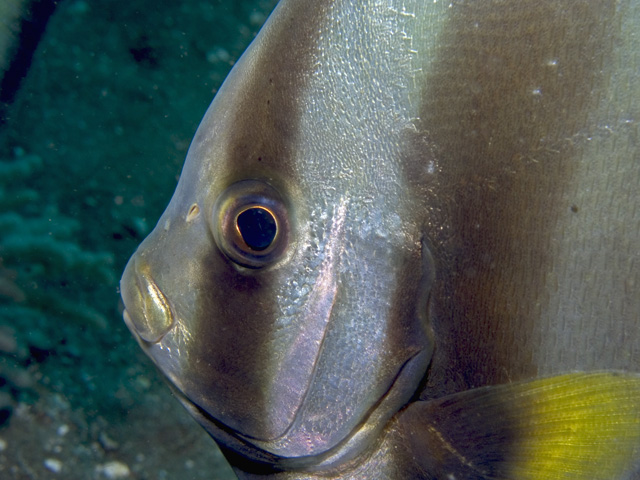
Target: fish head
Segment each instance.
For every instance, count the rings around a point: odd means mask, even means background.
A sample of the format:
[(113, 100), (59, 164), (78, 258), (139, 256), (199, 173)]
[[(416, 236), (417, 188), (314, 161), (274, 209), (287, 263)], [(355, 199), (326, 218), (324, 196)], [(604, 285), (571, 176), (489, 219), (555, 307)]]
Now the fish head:
[[(306, 109), (319, 94), (304, 78), (289, 73), (305, 69), (282, 68), (287, 57), (260, 64), (265, 48), (273, 48), (274, 29), (268, 26), (236, 65), (210, 107), (193, 140), (177, 189), (165, 213), (128, 263), (121, 282), (125, 321), (141, 346), (170, 381), (179, 398), (202, 425), (227, 451), (280, 468), (334, 465), (364, 452), (395, 413), (412, 398), (424, 377), (434, 348), (427, 307), (435, 268), (423, 230), (423, 212), (411, 200), (399, 171), (358, 126), (351, 135), (336, 136), (324, 131), (322, 122), (333, 122), (331, 115), (314, 118)], [(313, 39), (299, 29), (290, 34)]]

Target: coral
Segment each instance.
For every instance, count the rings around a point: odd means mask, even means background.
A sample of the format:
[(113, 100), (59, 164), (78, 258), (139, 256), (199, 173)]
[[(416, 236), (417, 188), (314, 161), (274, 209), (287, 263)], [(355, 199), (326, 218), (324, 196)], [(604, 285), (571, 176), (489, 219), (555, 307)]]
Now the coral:
[(24, 318), (25, 310), (34, 310), (43, 316), (57, 318), (66, 322), (72, 320), (104, 328), (106, 321), (99, 311), (83, 301), (83, 291), (91, 290), (91, 286), (114, 285), (113, 258), (110, 253), (89, 251), (79, 244), (77, 238), (82, 225), (78, 220), (64, 216), (51, 201), (40, 197), (39, 193), (27, 187), (30, 178), (43, 172), (42, 160), (37, 156), (26, 154), (22, 149), (16, 149), (12, 159), (0, 160), (0, 316), (9, 323), (18, 320), (14, 316), (19, 310), (20, 318)]
[[(82, 357), (81, 345), (91, 345), (92, 334), (99, 337), (107, 328), (108, 307), (96, 300), (106, 289), (115, 294), (115, 279), (112, 254), (92, 251), (81, 244), (83, 221), (61, 214), (53, 197), (47, 197), (27, 185), (34, 185), (36, 177), (46, 172), (40, 157), (27, 154), (20, 148), (14, 150), (12, 159), (0, 159), (0, 426), (7, 421), (16, 402), (36, 402), (36, 384), (42, 381), (54, 383), (59, 388), (63, 385), (69, 370), (60, 366), (65, 365), (76, 365)], [(86, 390), (90, 388), (88, 380), (76, 395), (86, 395)], [(103, 295), (105, 302), (113, 302), (113, 296)], [(84, 358), (81, 362), (91, 370), (92, 366)], [(56, 358), (52, 363), (43, 361)], [(41, 369), (46, 363), (50, 368)]]

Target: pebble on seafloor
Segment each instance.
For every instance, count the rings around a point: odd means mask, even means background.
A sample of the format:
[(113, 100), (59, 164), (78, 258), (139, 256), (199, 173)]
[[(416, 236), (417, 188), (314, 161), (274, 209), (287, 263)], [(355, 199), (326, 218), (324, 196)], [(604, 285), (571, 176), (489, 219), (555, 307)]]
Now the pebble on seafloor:
[(96, 471), (103, 477), (107, 479), (122, 479), (130, 477), (130, 471), (129, 467), (125, 464), (121, 462), (117, 461), (111, 461), (106, 463), (96, 466)]
[(44, 465), (46, 469), (54, 473), (60, 473), (62, 469), (63, 465), (61, 461), (57, 459), (53, 458), (48, 458), (44, 460)]

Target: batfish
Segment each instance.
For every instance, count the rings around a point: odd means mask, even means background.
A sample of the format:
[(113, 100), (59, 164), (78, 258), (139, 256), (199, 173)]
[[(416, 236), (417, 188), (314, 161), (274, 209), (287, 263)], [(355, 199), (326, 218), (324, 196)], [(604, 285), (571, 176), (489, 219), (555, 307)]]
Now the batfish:
[(590, 479), (640, 479), (640, 52), (640, 2), (625, 0), (282, 0), (216, 95), (194, 137), (174, 196), (158, 223), (127, 264), (121, 283), (125, 322), (188, 410), (218, 443), (240, 479)]

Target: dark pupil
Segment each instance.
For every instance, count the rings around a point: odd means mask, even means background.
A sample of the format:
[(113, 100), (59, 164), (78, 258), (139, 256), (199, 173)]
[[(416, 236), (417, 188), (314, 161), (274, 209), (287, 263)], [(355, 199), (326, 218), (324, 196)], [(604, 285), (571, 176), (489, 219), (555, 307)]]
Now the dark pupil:
[(253, 207), (246, 210), (237, 217), (237, 226), (246, 244), (253, 250), (260, 251), (269, 247), (273, 241), (276, 234), (276, 223), (272, 214), (268, 211), (262, 208)]

